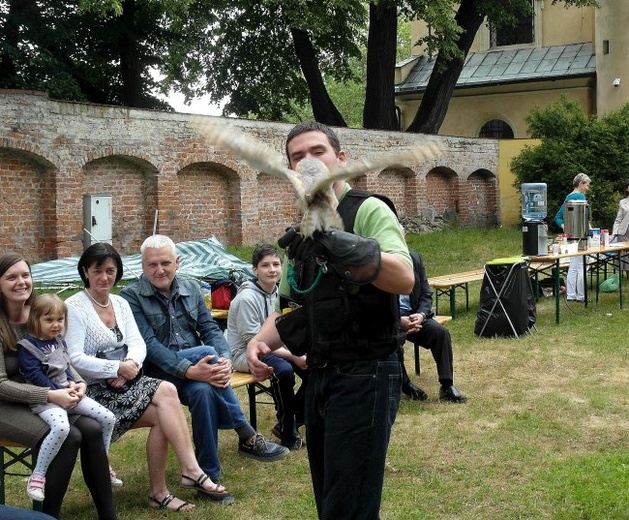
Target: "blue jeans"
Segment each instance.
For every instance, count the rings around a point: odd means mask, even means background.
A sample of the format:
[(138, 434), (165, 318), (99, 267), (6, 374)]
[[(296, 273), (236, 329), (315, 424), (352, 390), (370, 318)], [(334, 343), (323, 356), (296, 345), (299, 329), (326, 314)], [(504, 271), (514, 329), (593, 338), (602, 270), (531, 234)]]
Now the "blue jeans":
[(48, 515), (40, 512), (9, 506), (4, 505), (0, 505), (0, 519), (13, 520), (54, 520), (54, 517)]
[(312, 368), (306, 392), (306, 424), (308, 439), (307, 446), (314, 492), (319, 518), (325, 520), (347, 519), (376, 520), (379, 516), (386, 455), (392, 427), (399, 407), (401, 387), (401, 372), (398, 356), (396, 351), (384, 359), (328, 363), (324, 368)]
[[(172, 382), (177, 388), (181, 402), (189, 408), (192, 419), (192, 429), (197, 459), (200, 466), (211, 479), (216, 482), (220, 474), (220, 464), (218, 456), (218, 429), (234, 429), (244, 425), (248, 422), (242, 410), (236, 395), (231, 387), (223, 388), (217, 388), (207, 383), (174, 377), (151, 365), (150, 375)], [(179, 354), (195, 364), (206, 355), (214, 355), (218, 359), (217, 351), (211, 346), (200, 346), (181, 350)]]

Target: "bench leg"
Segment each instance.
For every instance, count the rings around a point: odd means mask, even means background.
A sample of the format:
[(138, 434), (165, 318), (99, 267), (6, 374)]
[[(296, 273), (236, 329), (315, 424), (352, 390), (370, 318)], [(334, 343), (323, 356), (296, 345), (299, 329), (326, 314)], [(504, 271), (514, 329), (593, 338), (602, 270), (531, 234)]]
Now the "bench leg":
[(420, 376), (420, 346), (416, 343), (413, 345), (414, 349), (415, 370), (416, 375)]
[(455, 286), (453, 286), (450, 290), (450, 307), (451, 315), (454, 320), (455, 317), (456, 307), (455, 290)]
[[(250, 424), (257, 432), (257, 403), (256, 399), (258, 395), (262, 394), (266, 394), (272, 398), (273, 394), (270, 385), (266, 386), (260, 382), (256, 382), (247, 385), (247, 389), (249, 401)], [(261, 404), (274, 404), (272, 403), (264, 402)]]
[(250, 419), (250, 423), (253, 429), (257, 431), (257, 421), (256, 398), (256, 388), (255, 384), (248, 384), (247, 387), (249, 403)]
[[(0, 446), (0, 504), (4, 505), (6, 497), (5, 490), (5, 479), (6, 475), (27, 476), (21, 473), (7, 473), (7, 469), (16, 464), (21, 464), (30, 471), (34, 469), (36, 462), (36, 453), (34, 449), (30, 448), (17, 448), (20, 452), (14, 451), (4, 446)], [(32, 501), (32, 509), (35, 511), (42, 511), (42, 502), (36, 501)], [(5, 460), (8, 454), (9, 460)]]
[(5, 448), (1, 446), (0, 451), (2, 458), (0, 462), (0, 504), (5, 505)]

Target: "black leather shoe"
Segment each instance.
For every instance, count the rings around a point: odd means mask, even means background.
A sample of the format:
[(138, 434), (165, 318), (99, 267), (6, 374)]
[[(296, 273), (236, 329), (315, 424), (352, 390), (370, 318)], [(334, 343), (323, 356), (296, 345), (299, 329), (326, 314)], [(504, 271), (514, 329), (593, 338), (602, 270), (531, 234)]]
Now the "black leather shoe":
[(455, 403), (464, 403), (467, 401), (467, 397), (459, 392), (454, 385), (447, 387), (441, 387), (439, 395), (440, 400), (444, 400)]
[(423, 401), (427, 400), (428, 396), (421, 388), (409, 381), (409, 382), (402, 384), (402, 392), (408, 396), (412, 400), (418, 400)]

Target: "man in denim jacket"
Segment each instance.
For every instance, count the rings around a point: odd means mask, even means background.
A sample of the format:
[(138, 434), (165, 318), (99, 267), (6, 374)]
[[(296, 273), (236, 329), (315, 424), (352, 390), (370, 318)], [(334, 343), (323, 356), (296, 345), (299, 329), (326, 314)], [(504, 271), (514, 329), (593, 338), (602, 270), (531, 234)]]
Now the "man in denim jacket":
[(290, 450), (267, 440), (255, 431), (244, 416), (237, 397), (230, 385), (232, 369), (231, 352), (222, 332), (208, 311), (196, 281), (176, 277), (179, 261), (174, 242), (165, 235), (153, 235), (145, 240), (141, 247), (143, 274), (138, 281), (125, 288), (121, 294), (129, 303), (147, 347), (145, 371), (148, 375), (170, 381), (177, 387), (181, 402), (189, 407), (192, 419), (193, 436), (199, 464), (214, 482), (218, 482), (220, 467), (218, 456), (218, 429), (235, 429), (239, 437), (239, 454), (261, 461), (269, 462), (284, 458)]

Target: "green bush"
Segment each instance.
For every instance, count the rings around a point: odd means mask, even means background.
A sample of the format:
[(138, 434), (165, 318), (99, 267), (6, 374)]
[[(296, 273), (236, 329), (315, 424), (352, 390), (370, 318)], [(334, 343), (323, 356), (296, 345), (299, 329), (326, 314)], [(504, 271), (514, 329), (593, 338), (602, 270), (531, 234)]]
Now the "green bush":
[(572, 188), (572, 180), (577, 173), (584, 172), (591, 176), (592, 182), (588, 198), (592, 212), (592, 222), (594, 226), (611, 229), (618, 206), (618, 201), (624, 196), (623, 183), (629, 176), (629, 104), (611, 113), (601, 116), (585, 117), (577, 103), (562, 96), (558, 102), (546, 108), (536, 108), (526, 117), (530, 135), (541, 140), (540, 146), (527, 147), (512, 161), (512, 169), (516, 177), (516, 187), (525, 182), (545, 182), (548, 186), (548, 221), (552, 222), (557, 211)]

